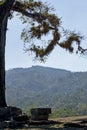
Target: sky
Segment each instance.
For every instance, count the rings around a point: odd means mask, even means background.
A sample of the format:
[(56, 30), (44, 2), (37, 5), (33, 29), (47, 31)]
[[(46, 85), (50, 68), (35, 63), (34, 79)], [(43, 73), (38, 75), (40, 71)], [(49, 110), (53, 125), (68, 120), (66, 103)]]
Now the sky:
[[(27, 53), (24, 52), (24, 44), (22, 40), (20, 39), (20, 35), (22, 27), (22, 25), (18, 19), (18, 17), (16, 17), (9, 21), (8, 26), (7, 36), (6, 47), (6, 70), (14, 68), (27, 68), (32, 66), (36, 66), (36, 65), (49, 67), (68, 70), (75, 72), (83, 71), (87, 71), (87, 56), (76, 55), (74, 52), (74, 54), (70, 54), (70, 53), (64, 50), (57, 46), (56, 46), (54, 50), (48, 57), (47, 61), (44, 63), (42, 63), (38, 61), (33, 61), (33, 56), (31, 56)], [(77, 32), (81, 32), (81, 34), (85, 36), (85, 40), (83, 42), (82, 40), (82, 45), (87, 48), (87, 0), (49, 0), (43, 0), (44, 3), (46, 1), (55, 8), (55, 14), (59, 16), (57, 17), (60, 17), (62, 21), (62, 26), (66, 29), (68, 29), (73, 30)]]

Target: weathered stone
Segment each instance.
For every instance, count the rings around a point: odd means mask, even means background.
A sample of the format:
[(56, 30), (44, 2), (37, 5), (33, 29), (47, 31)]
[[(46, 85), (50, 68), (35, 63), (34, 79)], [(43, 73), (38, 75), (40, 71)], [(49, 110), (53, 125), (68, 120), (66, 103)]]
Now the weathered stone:
[(23, 123), (27, 123), (25, 122), (29, 121), (29, 117), (26, 115), (21, 115), (13, 117), (13, 120), (17, 122)]
[(9, 128), (13, 129), (16, 128), (21, 128), (25, 125), (21, 122), (19, 122), (13, 121), (9, 123)]
[(21, 114), (22, 114), (22, 110), (19, 108), (10, 106), (8, 107), (1, 107), (0, 110), (0, 121), (3, 121), (15, 116), (17, 116)]
[(49, 115), (51, 112), (51, 108), (35, 108), (31, 109), (31, 118), (34, 120), (48, 120)]
[(21, 115), (22, 114), (22, 110), (20, 108), (14, 107), (9, 107), (11, 106), (7, 107), (7, 111), (9, 115), (10, 113), (10, 116), (14, 117), (15, 116)]
[(35, 116), (37, 115), (32, 115), (32, 119), (37, 121), (40, 120), (48, 120), (49, 115), (48, 114), (46, 115), (39, 115)]
[(10, 125), (11, 121), (1, 121), (0, 124), (0, 129), (5, 128), (9, 128), (9, 123)]

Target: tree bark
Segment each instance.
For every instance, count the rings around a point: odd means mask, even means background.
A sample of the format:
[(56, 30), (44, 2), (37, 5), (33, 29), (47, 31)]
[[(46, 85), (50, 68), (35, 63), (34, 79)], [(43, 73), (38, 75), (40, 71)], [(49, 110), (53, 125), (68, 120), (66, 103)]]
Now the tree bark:
[(0, 10), (0, 107), (6, 107), (7, 106), (6, 102), (5, 93), (5, 50), (6, 36), (7, 21), (6, 19), (4, 23), (3, 20), (4, 16), (3, 18), (4, 14), (2, 9), (2, 13)]
[(0, 22), (0, 107), (6, 107), (6, 103), (5, 92), (5, 48), (6, 34), (6, 29), (4, 25), (2, 26)]
[(0, 5), (0, 107), (6, 107), (7, 106), (6, 102), (5, 91), (5, 51), (6, 37), (7, 23), (10, 12), (12, 7), (15, 0), (6, 0), (4, 4)]

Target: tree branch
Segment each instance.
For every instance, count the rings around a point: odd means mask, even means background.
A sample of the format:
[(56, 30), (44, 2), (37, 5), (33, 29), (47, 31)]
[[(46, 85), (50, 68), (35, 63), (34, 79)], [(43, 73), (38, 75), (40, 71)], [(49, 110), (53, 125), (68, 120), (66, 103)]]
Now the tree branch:
[(82, 53), (80, 54), (85, 54), (86, 51), (87, 53), (87, 49), (84, 49), (80, 46), (78, 46), (78, 50)]
[(12, 7), (15, 0), (6, 0), (6, 2), (4, 4), (4, 10), (5, 8), (4, 12), (5, 10), (5, 15), (3, 20), (3, 24), (5, 22), (8, 17)]
[(43, 20), (44, 16), (43, 18), (40, 13), (30, 13), (27, 11), (26, 10), (25, 8), (24, 10), (24, 5), (21, 3), (17, 1), (16, 1), (12, 8), (12, 10), (23, 14), (24, 15), (31, 18), (36, 19), (37, 16), (39, 19), (39, 20)]

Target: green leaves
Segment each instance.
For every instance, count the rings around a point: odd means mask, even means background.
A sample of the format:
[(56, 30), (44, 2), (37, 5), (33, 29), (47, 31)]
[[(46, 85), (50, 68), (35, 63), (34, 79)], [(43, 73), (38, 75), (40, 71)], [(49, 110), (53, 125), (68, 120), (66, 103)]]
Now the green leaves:
[(72, 53), (74, 49), (73, 45), (72, 47), (73, 42), (76, 42), (77, 46), (77, 48), (76, 52), (77, 52), (80, 46), (81, 40), (84, 38), (82, 36), (76, 33), (73, 32), (67, 35), (69, 36), (65, 38), (67, 39), (60, 43), (60, 45), (61, 47), (66, 49), (67, 50)]
[[(44, 61), (44, 57), (48, 56), (52, 51), (56, 45), (58, 45), (63, 48), (67, 50), (72, 53), (74, 49), (73, 43), (76, 43), (77, 47), (76, 54), (78, 51), (82, 53), (84, 51), (85, 51), (80, 45), (82, 39), (83, 41), (83, 37), (79, 34), (72, 31), (66, 31), (61, 25), (61, 19), (57, 16), (54, 14), (53, 9), (52, 7), (49, 7), (47, 3), (44, 3), (44, 5), (41, 1), (37, 1), (31, 0), (27, 1), (23, 0), (25, 1), (17, 1), (12, 9), (19, 12), (19, 16), (23, 24), (27, 26), (22, 30), (21, 37), (21, 38), (25, 43), (29, 43), (29, 45), (27, 44), (25, 44), (26, 48), (25, 52), (31, 51), (35, 54), (35, 58), (39, 59), (43, 61)], [(44, 39), (46, 40), (43, 40)]]
[[(29, 28), (23, 29), (22, 34), (21, 32), (21, 37), (24, 41), (25, 42), (29, 42), (29, 45), (31, 40), (32, 42), (28, 49), (25, 50), (29, 51), (29, 50), (35, 53), (35, 57), (40, 58), (40, 60), (41, 60), (51, 52), (56, 44), (57, 44), (57, 40), (61, 39), (60, 38), (60, 35), (58, 31), (58, 26), (59, 28), (61, 23), (59, 18), (54, 14), (50, 14), (48, 13), (50, 9), (51, 8), (46, 6), (48, 5), (44, 5), (40, 2), (36, 2), (34, 3), (33, 1), (29, 3), (28, 6), (25, 6), (30, 10), (32, 10), (29, 12), (33, 12), (32, 14), (32, 18), (25, 20), (26, 18), (25, 16), (21, 16), (22, 23), (29, 23), (30, 29)], [(52, 36), (50, 36), (54, 38), (50, 40), (50, 43), (48, 39), (47, 42), (43, 44), (41, 44), (43, 36), (46, 36), (48, 33), (49, 37), (51, 33)], [(41, 40), (39, 41), (40, 45), (37, 45), (36, 41), (34, 44), (35, 39)], [(34, 8), (32, 9), (31, 9), (31, 5)], [(37, 6), (37, 10), (36, 8)], [(38, 12), (39, 10), (39, 14)], [(31, 19), (31, 23), (30, 21)], [(45, 48), (44, 46), (45, 44)], [(28, 25), (27, 26), (28, 28)]]

